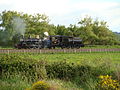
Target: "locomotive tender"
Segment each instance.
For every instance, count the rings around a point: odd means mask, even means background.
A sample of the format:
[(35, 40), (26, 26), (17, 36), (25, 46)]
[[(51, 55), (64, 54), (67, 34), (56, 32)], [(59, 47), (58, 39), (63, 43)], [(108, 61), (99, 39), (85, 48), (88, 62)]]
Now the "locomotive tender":
[(52, 35), (54, 36), (49, 36), (43, 39), (33, 38), (24, 39), (24, 38), (20, 40), (20, 42), (14, 46), (16, 47), (14, 48), (22, 49), (26, 49), (35, 48), (33, 49), (38, 48), (40, 49), (45, 48), (51, 48), (49, 49), (58, 47), (59, 49), (59, 47), (63, 49), (64, 48), (77, 48), (84, 47), (84, 44), (83, 44), (81, 39), (77, 37), (64, 36), (60, 35)]

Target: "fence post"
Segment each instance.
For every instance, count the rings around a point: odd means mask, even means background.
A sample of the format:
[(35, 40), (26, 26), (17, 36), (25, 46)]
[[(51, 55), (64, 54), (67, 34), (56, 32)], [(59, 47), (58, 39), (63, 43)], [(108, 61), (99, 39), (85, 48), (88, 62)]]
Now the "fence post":
[(90, 54), (91, 53), (91, 49), (89, 49)]
[(76, 49), (74, 49), (74, 53), (76, 53)]
[(64, 54), (66, 52), (65, 48), (64, 50)]
[(7, 50), (8, 56), (9, 54), (9, 50)]

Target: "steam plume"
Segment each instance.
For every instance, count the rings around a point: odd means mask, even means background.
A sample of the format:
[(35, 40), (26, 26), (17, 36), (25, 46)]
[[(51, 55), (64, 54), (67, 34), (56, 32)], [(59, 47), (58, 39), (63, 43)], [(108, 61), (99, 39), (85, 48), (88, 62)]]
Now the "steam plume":
[(48, 32), (44, 32), (45, 37), (46, 36), (49, 36)]
[(12, 24), (13, 24), (13, 28), (15, 31), (15, 33), (22, 35), (24, 35), (25, 31), (26, 24), (25, 23), (23, 19), (19, 17), (13, 17)]

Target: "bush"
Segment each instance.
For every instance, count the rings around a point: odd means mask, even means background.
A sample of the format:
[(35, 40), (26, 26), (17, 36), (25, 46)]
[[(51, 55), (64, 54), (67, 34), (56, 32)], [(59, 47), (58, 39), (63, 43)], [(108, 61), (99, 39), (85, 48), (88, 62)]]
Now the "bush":
[(48, 64), (46, 67), (47, 74), (49, 78), (56, 78), (68, 80), (75, 81), (73, 80), (77, 80), (80, 82), (78, 83), (85, 82), (88, 76), (88, 79), (90, 75), (91, 77), (93, 70), (93, 68), (89, 66), (85, 65), (84, 67), (84, 65), (80, 66), (82, 65), (77, 65), (74, 63), (68, 63), (65, 61), (61, 61), (59, 62), (55, 62), (51, 64)]
[(1, 63), (0, 61), (1, 75), (2, 77), (6, 76), (7, 77), (13, 76), (17, 74), (21, 75), (23, 79), (26, 77), (29, 79), (34, 80), (42, 79), (46, 78), (46, 74), (45, 65), (44, 61), (38, 61), (34, 59), (23, 57), (21, 57), (17, 55), (7, 55), (0, 57), (0, 59)]
[(76, 69), (74, 69), (74, 65), (66, 62), (64, 61), (59, 61), (61, 62), (57, 62), (51, 63), (46, 65), (46, 69), (48, 77), (51, 78), (57, 78), (62, 79), (75, 77), (73, 76), (74, 74), (74, 72), (72, 72)]
[(43, 81), (39, 81), (33, 84), (31, 89), (29, 90), (49, 90), (50, 88), (50, 86), (47, 82)]

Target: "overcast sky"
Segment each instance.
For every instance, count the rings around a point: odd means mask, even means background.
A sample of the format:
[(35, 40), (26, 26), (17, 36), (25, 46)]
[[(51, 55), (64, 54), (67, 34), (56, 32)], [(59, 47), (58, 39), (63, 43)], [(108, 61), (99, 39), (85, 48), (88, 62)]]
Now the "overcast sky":
[(120, 0), (0, 0), (0, 12), (1, 12), (5, 10), (14, 10), (20, 12), (22, 12), (30, 14), (37, 14), (35, 13), (46, 14), (48, 16), (51, 21), (49, 22), (55, 25), (57, 25), (57, 24), (69, 26), (69, 24), (77, 24), (78, 21), (86, 15), (90, 16), (95, 19), (96, 18), (100, 19), (98, 20), (103, 20), (108, 22), (108, 25), (110, 29), (114, 32), (120, 32)]

